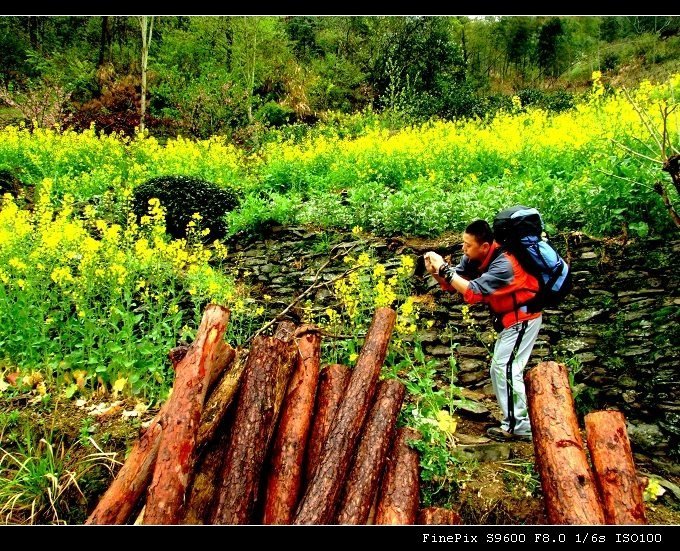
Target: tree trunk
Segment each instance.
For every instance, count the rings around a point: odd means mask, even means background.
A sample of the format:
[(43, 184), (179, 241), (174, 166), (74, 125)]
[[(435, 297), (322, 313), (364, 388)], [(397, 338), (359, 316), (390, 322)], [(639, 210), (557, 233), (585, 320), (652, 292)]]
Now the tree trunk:
[(645, 508), (641, 489), (638, 481), (630, 444), (626, 430), (624, 414), (616, 411), (600, 411), (589, 413), (585, 418), (587, 442), (598, 488), (602, 499), (605, 517), (607, 524), (646, 524)]
[(350, 460), (356, 448), (365, 419), (374, 394), (381, 368), (384, 361), (396, 317), (395, 311), (388, 308), (377, 308), (357, 362), (349, 381), (344, 398), (339, 407), (321, 454), (318, 466), (299, 505), (294, 524), (328, 524), (332, 520), (340, 491), (348, 474)]
[(252, 513), (258, 503), (260, 478), (263, 466), (276, 425), (287, 385), (291, 375), (297, 350), (293, 342), (286, 342), (276, 338), (259, 336), (253, 340), (245, 368), (229, 445), (222, 470), (218, 503), (211, 521), (215, 524), (248, 524), (252, 522)]
[(338, 406), (344, 394), (351, 373), (348, 367), (340, 364), (334, 364), (328, 366), (321, 371), (316, 401), (315, 412), (308, 444), (305, 471), (306, 484), (312, 479), (313, 473), (318, 464), (323, 445), (327, 437)]
[(365, 525), (378, 488), (389, 449), (394, 435), (397, 417), (402, 405), (405, 394), (405, 386), (396, 379), (379, 382), (376, 398), (366, 423), (356, 456), (346, 484), (336, 520), (338, 524)]
[(167, 401), (147, 429), (134, 446), (129, 456), (115, 478), (84, 524), (102, 525), (107, 524), (124, 524), (132, 513), (140, 497), (148, 487), (156, 460), (160, 442), (160, 438), (163, 427), (166, 423)]
[(263, 524), (290, 524), (299, 497), (302, 475), (303, 462), (308, 438), (314, 401), (319, 378), (320, 348), (321, 337), (317, 331), (307, 333), (298, 340), (297, 368), (291, 379), (272, 452), (271, 467), (267, 484)]
[(109, 28), (109, 16), (101, 16), (101, 24), (100, 45), (98, 61), (98, 68), (103, 65), (106, 59), (106, 54), (109, 53), (110, 48), (111, 38)]
[(144, 132), (145, 126), (146, 104), (147, 80), (148, 57), (150, 45), (152, 37), (154, 17), (140, 16), (140, 21), (142, 41), (141, 64), (141, 98), (140, 121), (139, 130), (142, 135)]
[(245, 360), (241, 357), (242, 351), (238, 350), (239, 357), (234, 358), (235, 352), (232, 355), (231, 368), (220, 380), (219, 384), (210, 395), (203, 410), (199, 426), (197, 438), (197, 445), (200, 449), (212, 440), (227, 410), (232, 402), (237, 390), (245, 364)]
[(420, 482), (419, 477), (419, 457), (418, 452), (409, 446), (408, 442), (422, 438), (419, 432), (410, 428), (401, 428), (397, 432), (388, 460), (381, 487), (375, 521), (375, 525), (410, 525), (415, 523), (419, 507)]
[[(147, 429), (134, 446), (130, 454), (113, 481), (84, 524), (124, 524), (129, 518), (142, 495), (150, 483), (157, 457), (163, 428), (167, 425), (167, 414), (169, 401), (166, 401)], [(225, 343), (219, 345), (219, 359), (210, 373), (211, 379), (210, 386), (214, 383), (214, 379), (221, 374), (233, 357), (233, 349)], [(185, 357), (189, 347), (176, 347), (171, 350), (168, 355), (176, 371), (181, 360)]]
[(223, 462), (229, 443), (229, 428), (225, 422), (216, 433), (214, 439), (209, 442), (201, 458), (196, 467), (183, 519), (183, 524), (204, 524), (210, 522), (218, 486), (218, 476), (222, 468)]
[(222, 359), (220, 351), (227, 345), (222, 341), (229, 318), (229, 310), (217, 305), (211, 304), (206, 308), (194, 342), (187, 354), (177, 367), (177, 374), (167, 412), (167, 425), (162, 432), (154, 474), (149, 490), (144, 519), (144, 524), (177, 524), (181, 517), (185, 494), (194, 464), (194, 454), (199, 423), (211, 372), (218, 361)]
[(574, 409), (573, 400), (565, 366), (554, 362), (542, 362), (525, 373), (525, 380), (537, 468), (540, 475), (545, 500), (548, 519), (551, 524), (604, 524), (604, 515), (592, 474), (588, 464)]
[(422, 525), (461, 525), (461, 519), (460, 515), (452, 510), (439, 507), (430, 507), (419, 510), (417, 524)]

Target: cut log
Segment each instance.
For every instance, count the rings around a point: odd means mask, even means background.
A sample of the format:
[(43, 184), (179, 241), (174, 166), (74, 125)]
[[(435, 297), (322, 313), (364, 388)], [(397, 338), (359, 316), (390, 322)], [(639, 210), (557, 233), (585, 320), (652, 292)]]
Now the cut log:
[(200, 460), (197, 464), (188, 497), (183, 520), (183, 524), (205, 524), (210, 522), (213, 508), (215, 504), (218, 483), (218, 479), (229, 442), (229, 427), (220, 424), (220, 428), (216, 432), (213, 440), (208, 443)]
[(461, 519), (460, 515), (452, 510), (439, 507), (430, 507), (419, 510), (417, 524), (422, 525), (461, 525)]
[(409, 442), (421, 439), (419, 431), (409, 428), (402, 428), (398, 430), (392, 446), (381, 486), (375, 520), (375, 525), (410, 525), (415, 523), (419, 507), (420, 478), (419, 455), (417, 451), (409, 446)]
[(577, 421), (567, 373), (565, 366), (552, 362), (542, 362), (525, 373), (525, 380), (537, 469), (540, 476), (549, 523), (554, 524), (603, 524), (605, 519), (593, 476), (589, 467)]
[(310, 482), (314, 470), (318, 464), (323, 445), (326, 440), (338, 406), (344, 394), (351, 373), (348, 367), (340, 364), (334, 364), (328, 366), (321, 371), (315, 407), (315, 412), (310, 433), (309, 442), (307, 448), (305, 470), (305, 479), (306, 483)]
[[(127, 459), (108, 489), (86, 521), (86, 524), (123, 524), (127, 522), (142, 495), (148, 488), (156, 461), (163, 427), (167, 425), (167, 412), (170, 401), (166, 401), (147, 429), (134, 446)], [(213, 369), (210, 374), (210, 386), (221, 375), (227, 365), (233, 360), (234, 350), (221, 340), (216, 349), (217, 358)], [(176, 371), (180, 362), (184, 359), (189, 347), (176, 347), (170, 351), (169, 356)]]
[(244, 353), (240, 349), (233, 358), (229, 371), (224, 374), (208, 398), (202, 413), (197, 438), (197, 445), (199, 449), (205, 446), (208, 442), (212, 441), (213, 437), (233, 399), (236, 394), (243, 370), (245, 365)]
[(168, 353), (168, 357), (171, 362), (174, 370), (176, 369), (181, 360), (185, 357), (189, 349), (189, 345), (180, 345), (171, 349)]
[(298, 352), (296, 369), (292, 376), (287, 392), (276, 436), (274, 442), (264, 504), (263, 524), (290, 524), (299, 498), (304, 458), (319, 375), (321, 337), (318, 332), (305, 332), (298, 342)]
[(221, 483), (218, 500), (212, 519), (212, 524), (251, 524), (254, 509), (259, 505), (259, 485), (265, 458), (268, 453), (281, 408), (285, 392), (293, 370), (297, 348), (293, 341), (288, 342), (272, 337), (257, 336), (253, 341), (244, 371), (229, 445), (220, 477)]
[(319, 463), (300, 503), (293, 524), (328, 524), (332, 521), (341, 491), (349, 471), (351, 457), (355, 452), (364, 422), (374, 395), (381, 368), (385, 358), (389, 342), (396, 318), (396, 312), (389, 308), (377, 308), (355, 368), (352, 373), (343, 400), (339, 406), (327, 439), (322, 449)]
[(371, 507), (367, 521), (367, 525), (374, 525), (375, 523), (375, 519), (377, 508), (378, 502), (379, 492), (380, 491), (376, 492), (375, 496), (371, 505)]
[(590, 413), (585, 416), (585, 424), (588, 448), (595, 473), (595, 477), (602, 501), (607, 524), (647, 524), (643, 496), (637, 476), (623, 413), (616, 411), (599, 411)]
[(144, 520), (144, 524), (177, 524), (182, 517), (182, 507), (193, 466), (197, 432), (211, 373), (217, 363), (222, 361), (223, 339), (229, 317), (229, 310), (218, 305), (212, 304), (206, 308), (194, 342), (185, 356), (177, 367), (176, 381), (169, 402), (167, 414), (167, 425), (162, 432), (156, 464), (147, 499)]
[(278, 324), (273, 336), (276, 339), (286, 342), (291, 342), (295, 336), (296, 330), (296, 324), (289, 320), (284, 320)]
[(395, 433), (397, 417), (402, 405), (405, 394), (405, 386), (396, 379), (379, 382), (375, 401), (366, 422), (353, 465), (349, 475), (336, 519), (338, 524), (362, 525), (367, 523), (371, 507), (378, 489), (386, 458)]
[(162, 429), (165, 422), (165, 414), (167, 410), (167, 401), (147, 429), (134, 446), (123, 466), (86, 521), (86, 524), (125, 524), (135, 508), (140, 498), (148, 487), (156, 461)]

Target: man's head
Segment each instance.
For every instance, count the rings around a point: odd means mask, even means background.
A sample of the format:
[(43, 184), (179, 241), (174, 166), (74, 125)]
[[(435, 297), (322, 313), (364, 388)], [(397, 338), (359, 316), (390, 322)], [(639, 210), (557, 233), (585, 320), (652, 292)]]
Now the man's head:
[(493, 233), (488, 223), (483, 220), (476, 220), (468, 225), (463, 234), (463, 252), (471, 261), (483, 262), (490, 250), (493, 243)]

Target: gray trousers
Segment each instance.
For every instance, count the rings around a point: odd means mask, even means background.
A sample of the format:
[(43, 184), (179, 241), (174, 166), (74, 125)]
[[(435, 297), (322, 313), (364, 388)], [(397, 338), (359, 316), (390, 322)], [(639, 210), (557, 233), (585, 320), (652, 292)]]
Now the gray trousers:
[(528, 412), (526, 395), (523, 375), (542, 323), (542, 315), (538, 318), (521, 322), (505, 329), (498, 335), (490, 368), (490, 375), (494, 391), (503, 414), (501, 427), (508, 432), (520, 435), (531, 434), (531, 428)]

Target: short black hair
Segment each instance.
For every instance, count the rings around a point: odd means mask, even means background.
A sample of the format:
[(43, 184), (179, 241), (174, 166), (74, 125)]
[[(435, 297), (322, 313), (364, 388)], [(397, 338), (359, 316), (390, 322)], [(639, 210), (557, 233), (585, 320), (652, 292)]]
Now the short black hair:
[(493, 243), (494, 239), (493, 232), (489, 224), (484, 220), (479, 219), (474, 221), (467, 226), (464, 233), (474, 236), (478, 243)]

